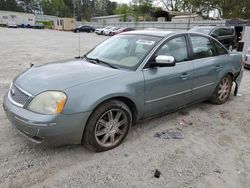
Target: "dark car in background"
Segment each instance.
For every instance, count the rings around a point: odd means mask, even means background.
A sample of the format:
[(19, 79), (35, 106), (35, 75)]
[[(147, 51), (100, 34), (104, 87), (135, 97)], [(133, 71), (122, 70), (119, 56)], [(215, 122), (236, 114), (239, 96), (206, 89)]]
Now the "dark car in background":
[(129, 31), (134, 31), (135, 29), (136, 28), (131, 28), (127, 27), (125, 28), (121, 28), (117, 30), (112, 31), (110, 34), (110, 36), (111, 36), (121, 33)]
[(227, 49), (231, 50), (236, 46), (237, 42), (237, 38), (235, 33), (235, 29), (233, 27), (217, 26), (197, 26), (193, 28), (189, 31), (196, 32), (197, 32), (209, 35), (213, 37), (223, 44)]
[(75, 33), (84, 32), (88, 32), (88, 33), (96, 31), (95, 30), (95, 28), (91, 26), (85, 25), (81, 26), (80, 26), (76, 28), (73, 30)]
[(44, 29), (45, 28), (43, 23), (36, 23), (33, 28), (36, 29)]

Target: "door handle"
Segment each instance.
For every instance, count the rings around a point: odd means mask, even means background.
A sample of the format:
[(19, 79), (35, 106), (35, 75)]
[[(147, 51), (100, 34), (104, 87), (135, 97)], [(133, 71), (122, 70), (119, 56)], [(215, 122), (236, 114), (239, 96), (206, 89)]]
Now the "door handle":
[(222, 68), (222, 66), (216, 65), (215, 69), (216, 71), (220, 71)]
[(180, 77), (180, 79), (185, 80), (191, 75), (187, 73), (182, 73)]

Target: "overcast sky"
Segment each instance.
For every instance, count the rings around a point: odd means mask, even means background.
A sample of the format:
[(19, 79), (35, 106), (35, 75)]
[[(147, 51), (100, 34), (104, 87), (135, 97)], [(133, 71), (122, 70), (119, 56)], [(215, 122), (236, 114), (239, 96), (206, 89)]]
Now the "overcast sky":
[(110, 0), (113, 1), (120, 3), (128, 3), (132, 0)]

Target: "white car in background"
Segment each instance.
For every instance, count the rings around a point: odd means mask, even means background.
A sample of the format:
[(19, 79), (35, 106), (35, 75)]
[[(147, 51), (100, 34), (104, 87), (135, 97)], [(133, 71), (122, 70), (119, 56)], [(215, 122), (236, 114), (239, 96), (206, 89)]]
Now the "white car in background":
[(103, 31), (103, 34), (106, 36), (111, 36), (111, 32), (115, 31), (116, 30), (120, 29), (120, 27), (111, 27), (111, 28)]
[(245, 68), (246, 68), (250, 69), (250, 48), (249, 46), (245, 54)]
[(100, 28), (95, 29), (95, 33), (99, 35), (102, 35), (104, 31), (105, 30), (107, 30), (113, 27), (111, 26), (106, 26), (108, 27)]

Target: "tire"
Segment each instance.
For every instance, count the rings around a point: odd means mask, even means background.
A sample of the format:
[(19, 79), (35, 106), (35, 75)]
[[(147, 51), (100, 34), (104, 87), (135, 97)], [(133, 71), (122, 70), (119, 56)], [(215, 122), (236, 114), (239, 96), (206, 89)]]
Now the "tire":
[(105, 102), (100, 105), (94, 110), (89, 119), (86, 125), (83, 135), (83, 144), (89, 149), (97, 152), (101, 152), (109, 150), (119, 146), (127, 135), (130, 128), (132, 124), (132, 115), (130, 110), (127, 105), (122, 102), (118, 100), (111, 100), (106, 102)]
[(81, 31), (77, 30), (76, 29), (76, 33), (79, 33)]
[(210, 100), (211, 103), (221, 105), (219, 104), (223, 104), (228, 101), (228, 100), (230, 96), (233, 83), (232, 77), (231, 76), (227, 74), (227, 75), (223, 77), (216, 88), (212, 97)]

